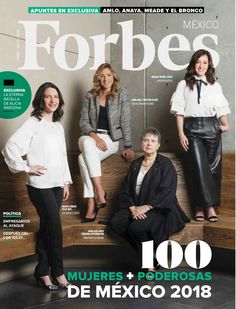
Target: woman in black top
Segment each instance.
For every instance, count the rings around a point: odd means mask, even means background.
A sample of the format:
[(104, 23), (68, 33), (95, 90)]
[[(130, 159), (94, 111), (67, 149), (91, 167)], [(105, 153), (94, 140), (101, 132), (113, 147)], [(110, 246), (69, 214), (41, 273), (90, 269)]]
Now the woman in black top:
[(161, 136), (158, 130), (154, 128), (148, 128), (143, 132), (141, 145), (144, 155), (132, 162), (128, 173), (122, 187), (119, 198), (119, 210), (111, 220), (110, 224), (113, 230), (128, 240), (140, 253), (141, 249), (141, 242), (153, 240), (156, 247), (163, 241), (168, 239), (170, 235), (182, 229), (189, 220), (179, 205), (176, 197), (177, 175), (172, 163), (170, 159), (157, 153), (160, 145)]

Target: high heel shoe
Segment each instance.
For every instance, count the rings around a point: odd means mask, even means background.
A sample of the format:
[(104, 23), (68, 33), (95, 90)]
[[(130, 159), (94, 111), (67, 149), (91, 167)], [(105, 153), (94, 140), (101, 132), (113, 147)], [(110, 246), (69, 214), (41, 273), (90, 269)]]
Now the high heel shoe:
[(48, 285), (45, 284), (44, 280), (40, 277), (36, 271), (35, 270), (34, 275), (36, 282), (37, 287), (39, 287), (49, 290), (49, 291), (58, 290), (58, 286), (52, 283)]
[(206, 217), (209, 222), (218, 222), (218, 216), (217, 216), (215, 211), (214, 206), (210, 206), (212, 207), (209, 207), (207, 213), (207, 217)]
[[(97, 207), (100, 208), (104, 208), (108, 205), (107, 204), (105, 201), (105, 203), (97, 204)], [(106, 200), (107, 194), (108, 193), (104, 192), (104, 199)]]
[(218, 222), (218, 217), (216, 216), (209, 216), (208, 218), (207, 216), (207, 220), (210, 222)]
[(92, 218), (88, 218), (86, 217), (82, 218), (81, 223), (95, 222), (93, 221), (95, 221), (100, 207), (99, 208), (97, 204), (95, 204), (94, 215), (94, 217)]
[(72, 284), (68, 282), (69, 283), (61, 283), (57, 282), (57, 287), (60, 289), (68, 289), (69, 286), (72, 285)]
[(53, 283), (58, 287), (56, 288), (63, 289), (68, 289), (69, 286), (72, 285), (72, 284), (68, 282), (66, 283), (61, 283), (57, 280), (55, 276), (52, 275), (52, 279)]

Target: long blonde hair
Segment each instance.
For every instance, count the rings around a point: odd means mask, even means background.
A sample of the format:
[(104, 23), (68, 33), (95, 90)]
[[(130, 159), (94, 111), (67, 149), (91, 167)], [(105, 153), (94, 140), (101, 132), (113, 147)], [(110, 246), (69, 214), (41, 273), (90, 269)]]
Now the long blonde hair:
[(120, 90), (119, 83), (119, 77), (118, 77), (116, 72), (115, 71), (109, 63), (102, 63), (97, 69), (94, 75), (93, 80), (93, 87), (91, 90), (92, 93), (94, 97), (99, 96), (103, 90), (101, 85), (100, 82), (100, 77), (102, 70), (106, 68), (110, 70), (112, 72), (114, 80), (113, 84), (109, 93), (106, 94), (107, 98), (113, 98), (119, 94), (119, 88)]

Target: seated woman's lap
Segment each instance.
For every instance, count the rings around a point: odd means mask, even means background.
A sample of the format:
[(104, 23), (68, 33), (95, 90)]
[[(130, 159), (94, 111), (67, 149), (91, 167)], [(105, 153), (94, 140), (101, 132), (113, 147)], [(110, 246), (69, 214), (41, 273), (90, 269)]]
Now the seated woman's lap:
[(144, 234), (145, 235), (150, 233), (151, 228), (158, 217), (158, 212), (155, 210), (151, 210), (145, 215), (148, 216), (144, 219), (136, 219), (138, 220), (133, 219), (129, 210), (130, 209), (121, 209), (114, 215), (110, 222), (112, 229), (122, 236), (129, 235), (134, 237), (136, 236), (139, 238), (145, 238)]
[(110, 137), (111, 136), (107, 135), (98, 134), (98, 136), (104, 140), (107, 146), (107, 150), (103, 151), (97, 148), (95, 140), (91, 137), (87, 135), (81, 136), (78, 141), (80, 150), (83, 154), (86, 157), (91, 155), (95, 159), (96, 154), (98, 156), (97, 159), (102, 161), (113, 154), (117, 153), (119, 148), (119, 141), (117, 141), (113, 142)]

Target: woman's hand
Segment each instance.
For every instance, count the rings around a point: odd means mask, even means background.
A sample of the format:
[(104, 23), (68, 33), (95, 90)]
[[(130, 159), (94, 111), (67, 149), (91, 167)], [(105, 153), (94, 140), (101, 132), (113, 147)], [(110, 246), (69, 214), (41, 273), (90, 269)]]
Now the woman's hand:
[(97, 148), (101, 150), (102, 151), (106, 151), (108, 149), (107, 146), (106, 142), (101, 138), (97, 135), (95, 135), (91, 137), (95, 140)]
[(222, 133), (227, 132), (229, 130), (229, 126), (227, 125), (220, 125), (220, 126)]
[(131, 215), (132, 213), (132, 218), (136, 220), (139, 219), (144, 219), (146, 218), (146, 214), (139, 209), (139, 208), (143, 206), (138, 207), (136, 206), (132, 206), (131, 208), (130, 206)]
[(66, 201), (69, 197), (70, 192), (69, 191), (69, 187), (68, 186), (64, 186), (63, 191), (63, 201)]
[(132, 149), (128, 148), (129, 149), (125, 149), (122, 153), (122, 155), (127, 161), (131, 161), (133, 159), (134, 155), (134, 151)]
[(227, 115), (221, 115), (223, 116), (219, 117), (220, 126), (222, 133), (225, 132), (227, 132), (229, 129), (229, 125)]
[(189, 143), (188, 139), (184, 133), (181, 133), (179, 136), (180, 143), (184, 150), (187, 151), (188, 151), (189, 147)]
[(131, 206), (130, 209), (133, 219), (137, 220), (138, 219), (144, 219), (148, 216), (146, 216), (146, 212), (148, 212), (152, 207), (148, 205), (143, 205), (141, 206)]
[(189, 147), (189, 143), (188, 139), (184, 133), (184, 129), (183, 131), (184, 125), (184, 116), (182, 115), (176, 115), (176, 120), (177, 126), (179, 137), (180, 143), (184, 150), (187, 151), (188, 151)]
[(44, 175), (47, 169), (46, 167), (40, 165), (36, 165), (34, 166), (30, 166), (29, 169), (28, 173), (33, 174), (39, 176)]

